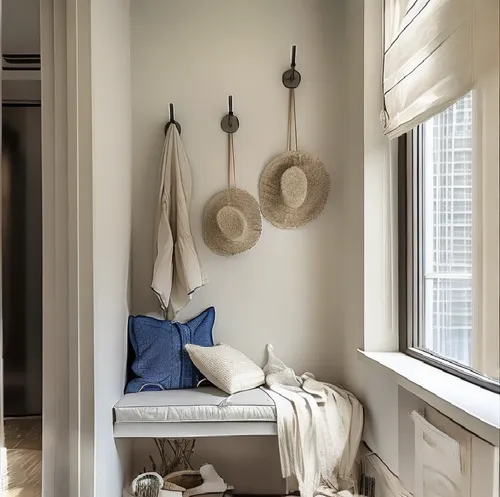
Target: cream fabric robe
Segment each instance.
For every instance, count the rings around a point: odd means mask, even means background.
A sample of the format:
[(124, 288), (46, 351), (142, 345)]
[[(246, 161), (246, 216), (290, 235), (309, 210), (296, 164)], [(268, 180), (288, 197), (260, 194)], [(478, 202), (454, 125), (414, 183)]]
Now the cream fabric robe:
[(151, 287), (159, 299), (162, 308), (171, 320), (190, 302), (193, 292), (205, 284), (207, 280), (201, 268), (191, 232), (189, 220), (189, 211), (191, 196), (191, 175), (188, 161), (177, 127), (173, 125), (168, 128), (161, 158), (160, 177), (160, 192), (157, 213), (156, 254), (153, 277)]

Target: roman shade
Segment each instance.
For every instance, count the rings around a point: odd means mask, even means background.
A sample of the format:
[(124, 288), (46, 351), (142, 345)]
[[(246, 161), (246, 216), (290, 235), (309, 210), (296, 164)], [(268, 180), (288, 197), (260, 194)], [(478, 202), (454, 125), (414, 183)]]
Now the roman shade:
[(384, 110), (383, 116), (384, 132), (390, 138), (396, 138), (426, 120), (442, 111), (470, 90), (473, 84), (473, 29), (472, 0), (385, 0), (384, 23), (384, 57), (383, 76)]

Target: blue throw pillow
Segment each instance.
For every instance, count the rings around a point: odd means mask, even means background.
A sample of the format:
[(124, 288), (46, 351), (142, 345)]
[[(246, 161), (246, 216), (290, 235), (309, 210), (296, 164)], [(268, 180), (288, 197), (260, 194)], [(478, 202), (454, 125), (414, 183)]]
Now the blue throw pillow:
[(185, 348), (185, 344), (194, 344), (202, 346), (213, 346), (213, 328), (215, 320), (215, 309), (211, 307), (204, 311), (198, 316), (185, 323), (181, 323), (157, 319), (145, 316), (129, 316), (129, 337), (135, 356), (131, 366), (133, 379), (127, 384), (126, 393), (161, 390), (188, 388), (196, 387), (199, 381), (203, 378), (192, 362)]

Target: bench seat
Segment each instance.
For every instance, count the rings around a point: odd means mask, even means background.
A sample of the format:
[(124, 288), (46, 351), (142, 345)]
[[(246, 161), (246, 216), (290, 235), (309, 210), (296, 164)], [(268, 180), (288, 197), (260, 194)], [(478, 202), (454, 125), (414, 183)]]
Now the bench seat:
[(229, 395), (212, 386), (189, 389), (134, 393), (125, 395), (114, 407), (114, 438), (201, 438), (206, 437), (276, 435), (276, 409), (273, 401), (263, 388), (254, 389)]

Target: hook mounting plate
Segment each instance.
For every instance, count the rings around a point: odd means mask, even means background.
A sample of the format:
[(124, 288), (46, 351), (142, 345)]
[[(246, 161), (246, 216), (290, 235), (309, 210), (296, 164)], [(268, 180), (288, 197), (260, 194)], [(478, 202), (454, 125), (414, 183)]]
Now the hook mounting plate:
[(293, 89), (297, 88), (300, 84), (301, 80), (301, 76), (300, 73), (296, 70), (292, 68), (293, 69), (289, 69), (283, 73), (282, 80), (283, 84), (286, 88)]
[(239, 128), (239, 121), (238, 117), (233, 114), (226, 114), (228, 115), (224, 116), (221, 122), (221, 127), (224, 132), (229, 133), (235, 133)]
[(286, 88), (293, 89), (297, 88), (300, 84), (301, 80), (301, 76), (299, 72), (295, 69), (296, 65), (296, 60), (297, 46), (292, 44), (291, 51), (291, 68), (284, 72), (282, 79), (283, 84)]
[(228, 115), (224, 116), (221, 122), (221, 127), (224, 132), (231, 134), (236, 132), (239, 128), (239, 122), (238, 117), (234, 115), (233, 110), (233, 96), (229, 94), (228, 99)]

